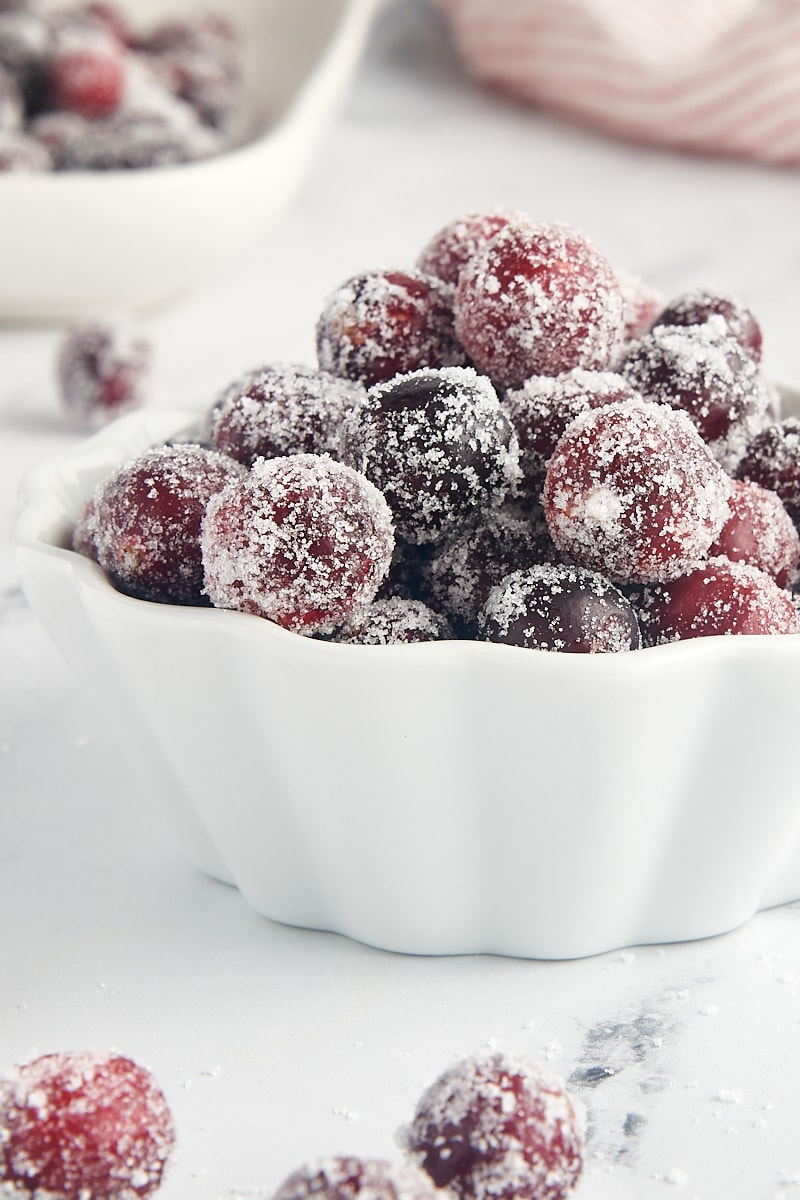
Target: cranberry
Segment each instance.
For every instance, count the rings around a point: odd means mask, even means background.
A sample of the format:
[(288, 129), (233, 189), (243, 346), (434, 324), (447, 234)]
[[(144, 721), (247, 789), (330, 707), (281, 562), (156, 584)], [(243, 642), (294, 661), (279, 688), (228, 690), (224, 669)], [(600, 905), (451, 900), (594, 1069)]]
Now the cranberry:
[(434, 1200), (436, 1194), (424, 1173), (404, 1164), (398, 1165), (381, 1160), (357, 1158), (353, 1156), (337, 1156), (309, 1164), (292, 1173), (277, 1190), (271, 1200)]
[(618, 269), (615, 274), (623, 296), (624, 327), (623, 334), (626, 342), (638, 339), (648, 332), (664, 308), (664, 298), (659, 292), (637, 276)]
[(503, 405), (510, 417), (520, 443), (520, 462), (526, 491), (538, 499), (543, 485), (547, 464), (559, 439), (570, 422), (582, 412), (636, 395), (631, 384), (620, 375), (610, 371), (589, 371), (582, 368), (577, 368), (558, 376), (534, 375), (519, 388), (507, 390), (503, 399)]
[(406, 644), (450, 639), (454, 635), (448, 621), (420, 600), (395, 596), (377, 600), (361, 609), (336, 631), (334, 640), (351, 644), (374, 645)]
[(167, 166), (203, 158), (219, 148), (219, 144), (197, 135), (203, 130), (174, 119), (174, 114), (153, 111), (121, 110), (104, 120), (86, 121), (81, 129), (76, 129), (63, 140), (60, 166), (72, 170), (124, 170)]
[(777, 493), (796, 526), (800, 527), (800, 418), (788, 417), (782, 422), (768, 426), (753, 439), (737, 467), (736, 477), (754, 482)]
[(568, 1095), (561, 1081), (545, 1067), (498, 1054), (480, 1058), (468, 1058), (446, 1071), (423, 1093), (407, 1135), (408, 1148), (438, 1188), (444, 1188), (461, 1200), (566, 1200), (581, 1174), (584, 1161), (584, 1120), (582, 1107)]
[(93, 427), (102, 425), (123, 413), (142, 406), (146, 397), (151, 354), (151, 348), (147, 339), (132, 332), (124, 327), (95, 322), (74, 327), (64, 337), (58, 354), (57, 373), (61, 398), (66, 408), (79, 423)]
[(317, 323), (316, 334), (318, 361), (322, 369), (357, 380), (368, 386), (385, 381), (396, 375), (428, 367), (434, 368), (463, 364), (467, 359), (455, 335), (452, 306), (452, 290), (440, 281), (421, 272), (391, 270), (370, 272), (352, 277), (328, 298)]
[(210, 500), (201, 534), (207, 593), (216, 607), (235, 609), (269, 618), (288, 629), (307, 634), (330, 632), (363, 605), (372, 601), (391, 561), (394, 542), (390, 509), (380, 492), (362, 475), (329, 457), (303, 454), (256, 461), (249, 474)]
[(165, 1098), (150, 1072), (122, 1055), (66, 1052), (44, 1055), (20, 1067), (0, 1093), (0, 1177), (21, 1200), (25, 1197), (52, 1197), (61, 1200), (132, 1200), (149, 1196), (158, 1189), (175, 1140), (172, 1118)]
[(343, 428), (341, 457), (370, 478), (383, 491), (394, 515), (398, 532), (407, 541), (419, 544), (432, 543), (456, 531), (483, 511), (499, 506), (516, 483), (519, 474), (517, 439), (489, 381), (471, 369), (456, 367), (408, 373), (370, 390), (364, 403), (351, 411)]
[(203, 592), (203, 572), (200, 545), (200, 527), (208, 499), (245, 470), (242, 466), (226, 456), (195, 445), (164, 446), (147, 452), (126, 464), (101, 483), (95, 495), (96, 513), (95, 545), (99, 562), (119, 590), (141, 599), (165, 603), (192, 605), (208, 604)]
[(562, 224), (517, 223), (506, 225), (463, 267), (456, 292), (455, 311), (456, 332), (478, 370), (487, 373), (498, 387), (517, 387), (533, 374), (560, 374), (578, 366), (594, 369), (606, 369), (620, 341), (623, 327), (623, 298), (613, 270), (596, 248), (581, 234)]
[(22, 133), (0, 132), (0, 172), (39, 173), (49, 171), (52, 167), (52, 159), (46, 147), (34, 138)]
[(505, 507), (490, 513), (476, 528), (471, 526), (435, 549), (426, 579), (425, 593), (433, 605), (446, 614), (462, 633), (472, 636), (476, 631), (478, 615), (492, 587), (511, 571), (555, 558), (556, 554), (542, 512), (538, 509), (538, 521), (532, 512), (524, 517)]
[(479, 635), (483, 640), (534, 649), (575, 653), (602, 653), (630, 651), (641, 647), (641, 638), (635, 613), (628, 599), (602, 575), (569, 565), (544, 564), (511, 573), (492, 589), (479, 616)]
[(733, 561), (747, 562), (766, 572), (782, 587), (790, 587), (797, 577), (800, 560), (800, 537), (789, 515), (777, 494), (754, 483), (734, 480), (728, 503), (731, 514), (710, 550), (711, 556), (723, 556)]
[(800, 620), (791, 595), (764, 572), (747, 563), (731, 561), (723, 557), (715, 557), (702, 566), (675, 580), (646, 589), (639, 613), (642, 630), (648, 645), (661, 644), (689, 638), (719, 635), (782, 634), (800, 632)]
[(513, 210), (498, 208), (469, 213), (450, 222), (437, 232), (422, 251), (417, 261), (417, 269), (455, 286), (462, 268), (496, 233), (510, 223), (524, 222), (528, 219), (522, 214)]
[(706, 324), (714, 317), (721, 318), (730, 333), (742, 347), (756, 362), (760, 362), (762, 354), (762, 333), (758, 322), (751, 310), (735, 298), (702, 289), (682, 294), (663, 308), (655, 322), (656, 326), (686, 327)]
[(47, 73), (51, 102), (54, 106), (92, 119), (110, 115), (119, 107), (122, 98), (125, 76), (123, 58), (117, 53), (111, 53), (104, 49), (96, 49), (87, 45), (73, 48), (66, 47), (57, 51), (48, 62)]
[(271, 457), (299, 453), (335, 453), (339, 441), (342, 421), (351, 407), (363, 401), (364, 391), (361, 385), (326, 372), (295, 365), (274, 365), (251, 372), (229, 386), (214, 406), (210, 418), (211, 445), (249, 466), (258, 457)]
[(768, 402), (768, 392), (752, 358), (730, 334), (720, 317), (703, 324), (685, 327), (658, 325), (629, 349), (620, 370), (646, 398), (686, 411), (723, 466), (730, 471), (734, 468), (754, 434), (764, 427)]
[(81, 512), (73, 530), (70, 543), (72, 549), (77, 553), (94, 560), (97, 559), (96, 537), (97, 531), (96, 497), (93, 493), (83, 505)]
[(732, 482), (713, 458), (686, 414), (667, 407), (633, 399), (591, 410), (574, 419), (561, 438), (548, 466), (543, 494), (545, 514), (554, 542), (563, 555), (578, 564), (605, 574), (618, 582), (664, 580), (679, 576), (702, 561), (729, 515), (727, 501)]

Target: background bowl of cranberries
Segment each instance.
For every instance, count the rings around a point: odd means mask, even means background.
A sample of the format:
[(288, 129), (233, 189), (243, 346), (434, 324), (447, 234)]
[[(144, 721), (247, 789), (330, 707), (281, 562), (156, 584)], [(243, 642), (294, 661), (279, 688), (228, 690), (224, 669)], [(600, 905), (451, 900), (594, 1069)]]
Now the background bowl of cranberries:
[(310, 0), (229, 0), (216, 7), (201, 0), (174, 0), (15, 0), (0, 10), (0, 188), (4, 217), (0, 239), (4, 270), (0, 288), (0, 320), (56, 320), (105, 311), (140, 309), (169, 300), (202, 281), (251, 242), (293, 196), (348, 81), (370, 20), (374, 0), (334, 0), (321, 6)]
[(588, 239), (568, 227), (497, 210), (460, 218), (434, 237), (414, 268), (365, 272), (341, 283), (323, 303), (316, 330), (317, 364), (265, 364), (233, 380), (206, 412), (131, 412), (27, 478), (16, 533), (19, 572), (29, 601), (106, 715), (202, 869), (238, 887), (257, 911), (280, 922), (336, 931), (388, 950), (431, 954), (486, 952), (548, 958), (582, 956), (628, 945), (703, 937), (731, 929), (762, 908), (800, 898), (800, 809), (792, 749), (800, 714), (800, 622), (795, 593), (800, 565), (800, 390), (769, 383), (761, 368), (761, 330), (742, 303), (703, 288), (668, 302), (615, 271)]

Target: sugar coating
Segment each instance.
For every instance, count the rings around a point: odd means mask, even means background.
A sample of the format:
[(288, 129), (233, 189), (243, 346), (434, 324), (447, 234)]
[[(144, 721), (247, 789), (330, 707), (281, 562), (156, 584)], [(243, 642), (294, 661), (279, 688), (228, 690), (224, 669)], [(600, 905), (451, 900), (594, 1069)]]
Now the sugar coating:
[(772, 578), (756, 567), (744, 562), (733, 562), (723, 557), (714, 557), (697, 569), (674, 581), (646, 588), (639, 611), (643, 634), (648, 645), (663, 644), (688, 638), (721, 635), (789, 634), (800, 632), (800, 619), (791, 594), (777, 585)]
[(201, 523), (208, 499), (245, 469), (226, 455), (192, 444), (155, 448), (124, 464), (98, 485), (94, 495), (94, 544), (98, 562), (121, 591), (141, 599), (165, 603), (194, 605), (204, 603), (200, 534)]
[(115, 1053), (65, 1052), (43, 1056), (16, 1069), (0, 1089), (0, 1194), (24, 1200), (142, 1200), (158, 1189), (176, 1140), (169, 1106), (150, 1071)]
[(714, 459), (686, 413), (664, 406), (631, 399), (591, 410), (575, 418), (558, 443), (548, 467), (543, 494), (544, 511), (554, 543), (564, 555), (576, 563), (601, 572), (617, 582), (646, 582), (673, 579), (700, 563), (729, 516), (730, 479)]
[(721, 317), (729, 331), (757, 363), (761, 361), (763, 337), (759, 324), (753, 312), (735, 297), (703, 288), (697, 288), (682, 294), (663, 307), (656, 320), (655, 325), (688, 326), (701, 325), (716, 317)]
[(710, 550), (710, 556), (723, 556), (735, 561), (745, 561), (766, 572), (781, 586), (788, 587), (796, 581), (800, 562), (800, 537), (785, 507), (776, 493), (752, 482), (734, 480), (728, 502), (731, 514)]
[(737, 478), (752, 481), (777, 493), (790, 515), (796, 526), (800, 526), (800, 419), (788, 416), (782, 422), (770, 425), (753, 439), (738, 465), (735, 473)]
[(584, 1157), (585, 1115), (581, 1104), (569, 1096), (559, 1078), (544, 1066), (500, 1054), (465, 1059), (442, 1074), (422, 1095), (412, 1122), (402, 1137), (411, 1158), (427, 1171), (435, 1185), (464, 1200), (562, 1200), (570, 1194), (582, 1172)]
[(686, 411), (720, 463), (728, 472), (732, 472), (744, 454), (749, 443), (768, 421), (769, 391), (754, 359), (731, 334), (724, 317), (714, 314), (702, 325), (687, 326), (655, 325), (649, 333), (630, 347), (620, 369), (633, 386), (646, 398)]
[(392, 509), (399, 535), (412, 544), (434, 544), (486, 511), (500, 506), (519, 481), (519, 450), (517, 438), (489, 380), (469, 368), (455, 367), (407, 373), (369, 390), (365, 402), (351, 411), (342, 428), (341, 458), (368, 476), (384, 493)]
[(210, 500), (202, 526), (201, 540), (206, 593), (216, 607), (239, 610), (262, 616), (298, 633), (331, 632), (355, 610), (371, 601), (388, 570), (395, 545), (391, 512), (381, 492), (360, 473), (326, 456), (301, 454), (270, 459), (257, 459), (247, 476), (234, 482)]
[(295, 364), (275, 364), (252, 371), (230, 384), (213, 407), (209, 423), (211, 445), (249, 466), (259, 457), (275, 457), (299, 453), (335, 454), (339, 441), (342, 421), (349, 409), (364, 400), (364, 389), (360, 384), (323, 371)]
[(455, 330), (477, 369), (489, 375), (498, 387), (519, 387), (531, 374), (560, 374), (578, 366), (593, 369), (606, 369), (621, 341), (624, 321), (623, 299), (615, 273), (606, 260), (586, 237), (562, 223), (542, 224), (517, 223), (507, 225), (465, 265), (459, 277), (455, 302)]
[(425, 1174), (409, 1164), (388, 1162), (383, 1160), (359, 1158), (351, 1155), (321, 1158), (294, 1171), (275, 1192), (273, 1200), (393, 1200), (434, 1200), (436, 1193)]
[(326, 299), (316, 327), (317, 361), (321, 369), (357, 380), (368, 386), (391, 379), (395, 375), (429, 367), (462, 365), (467, 359), (455, 333), (452, 303), (453, 289), (438, 279), (413, 270), (376, 270), (351, 277)]
[(462, 268), (501, 228), (510, 223), (526, 222), (530, 219), (524, 214), (515, 210), (503, 208), (494, 208), (467, 213), (455, 219), (436, 232), (417, 258), (417, 269), (455, 286)]
[(454, 636), (448, 620), (419, 599), (393, 596), (374, 601), (351, 616), (347, 623), (336, 630), (333, 640), (350, 644), (373, 645), (388, 645), (447, 640)]
[(492, 588), (478, 618), (479, 636), (484, 640), (550, 651), (593, 653), (619, 653), (641, 648), (641, 638), (636, 616), (627, 598), (602, 575), (570, 565), (544, 564), (513, 572)]

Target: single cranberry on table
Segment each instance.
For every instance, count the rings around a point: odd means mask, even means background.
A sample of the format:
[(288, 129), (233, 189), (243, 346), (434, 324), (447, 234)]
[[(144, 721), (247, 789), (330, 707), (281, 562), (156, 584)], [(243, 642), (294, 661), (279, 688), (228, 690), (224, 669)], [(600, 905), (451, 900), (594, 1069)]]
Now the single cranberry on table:
[(797, 579), (800, 562), (800, 537), (792, 520), (777, 493), (752, 482), (734, 480), (728, 502), (731, 514), (709, 551), (710, 556), (722, 556), (734, 561), (747, 562), (766, 572), (782, 587), (790, 587)]
[(751, 310), (735, 298), (704, 289), (697, 289), (678, 296), (663, 307), (654, 322), (656, 326), (684, 327), (705, 324), (715, 317), (722, 319), (730, 333), (756, 362), (761, 362), (763, 337), (759, 323)]
[(461, 1200), (567, 1200), (582, 1173), (585, 1153), (585, 1118), (583, 1106), (569, 1095), (560, 1079), (543, 1065), (500, 1054), (465, 1059), (442, 1074), (422, 1095), (411, 1123), (402, 1136), (411, 1158), (429, 1175), (434, 1185)]
[(473, 256), (486, 245), (496, 233), (510, 223), (526, 222), (530, 219), (515, 210), (499, 208), (471, 212), (449, 222), (434, 235), (423, 249), (417, 260), (417, 268), (424, 273), (434, 276), (453, 286), (457, 284), (460, 271)]
[(363, 1158), (352, 1155), (340, 1155), (317, 1160), (294, 1171), (281, 1185), (273, 1195), (272, 1200), (435, 1200), (436, 1192), (425, 1173), (406, 1164), (397, 1164), (379, 1159)]
[(264, 617), (301, 634), (328, 633), (373, 599), (391, 563), (394, 539), (391, 512), (382, 494), (363, 475), (326, 456), (302, 454), (256, 461), (249, 473), (210, 499), (202, 526), (202, 550), (206, 593), (216, 607), (237, 610)]
[(383, 270), (363, 273), (350, 278), (327, 298), (315, 328), (318, 362), (321, 369), (359, 381), (368, 387), (388, 380), (396, 375), (421, 369), (463, 365), (467, 358), (455, 334), (452, 301), (452, 288), (435, 278), (413, 270)]
[(152, 356), (152, 348), (148, 338), (123, 325), (97, 321), (78, 325), (67, 331), (59, 346), (56, 368), (60, 396), (66, 410), (79, 424), (94, 428), (144, 404), (148, 394)]
[(131, 1200), (147, 1198), (159, 1188), (176, 1139), (169, 1105), (151, 1072), (119, 1053), (62, 1052), (41, 1056), (17, 1068), (11, 1077), (0, 1085), (0, 1191), (4, 1182), (18, 1200)]
[(622, 341), (624, 321), (623, 298), (615, 273), (606, 259), (584, 235), (562, 223), (538, 224), (520, 222), (506, 225), (465, 265), (459, 277), (455, 301), (455, 331), (477, 370), (488, 375), (499, 388), (515, 388), (534, 374), (558, 375), (577, 367), (606, 369)]
[(544, 511), (554, 543), (567, 560), (609, 576), (614, 582), (645, 582), (675, 578), (701, 562), (729, 516), (728, 499), (732, 482), (714, 458), (686, 414), (668, 407), (632, 399), (589, 410), (575, 419), (567, 428), (549, 461), (543, 494)]

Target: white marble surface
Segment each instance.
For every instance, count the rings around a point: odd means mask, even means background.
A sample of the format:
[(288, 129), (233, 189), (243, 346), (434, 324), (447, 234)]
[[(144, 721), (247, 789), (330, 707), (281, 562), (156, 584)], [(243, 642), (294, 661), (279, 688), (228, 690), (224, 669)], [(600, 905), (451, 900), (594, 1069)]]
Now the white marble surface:
[[(328, 935), (279, 927), (252, 914), (234, 891), (200, 876), (178, 852), (86, 697), (81, 694), (18, 591), (8, 542), (18, 481), (26, 468), (75, 441), (61, 414), (51, 372), (58, 330), (5, 328), (0, 337), (0, 1070), (38, 1051), (111, 1045), (151, 1065), (169, 1096), (179, 1129), (180, 1153), (161, 1194), (168, 1200), (270, 1195), (290, 1169), (317, 1155), (343, 1151), (393, 1157), (395, 1129), (408, 1119), (421, 1088), (456, 1056), (490, 1045), (544, 1057), (575, 1085), (590, 1110), (591, 1138), (580, 1200), (639, 1200), (676, 1195), (701, 1200), (789, 1200), (800, 1195), (800, 904), (761, 914), (741, 930), (705, 942), (625, 951), (583, 961), (540, 963), (482, 957), (426, 959), (388, 955)], [(612, 142), (483, 93), (467, 84), (454, 63), (441, 24), (420, 0), (395, 0), (382, 13), (347, 104), (293, 208), (248, 255), (203, 290), (143, 322), (158, 349), (159, 403), (206, 407), (220, 387), (243, 370), (271, 359), (313, 360), (313, 324), (325, 294), (345, 276), (372, 265), (410, 263), (433, 230), (462, 211), (499, 203), (571, 222), (590, 233), (611, 258), (669, 293), (706, 282), (738, 292), (762, 317), (769, 370), (777, 377), (800, 379), (800, 231), (797, 174), (665, 154)], [(591, 1067), (611, 1068), (593, 1088), (584, 1082)]]

